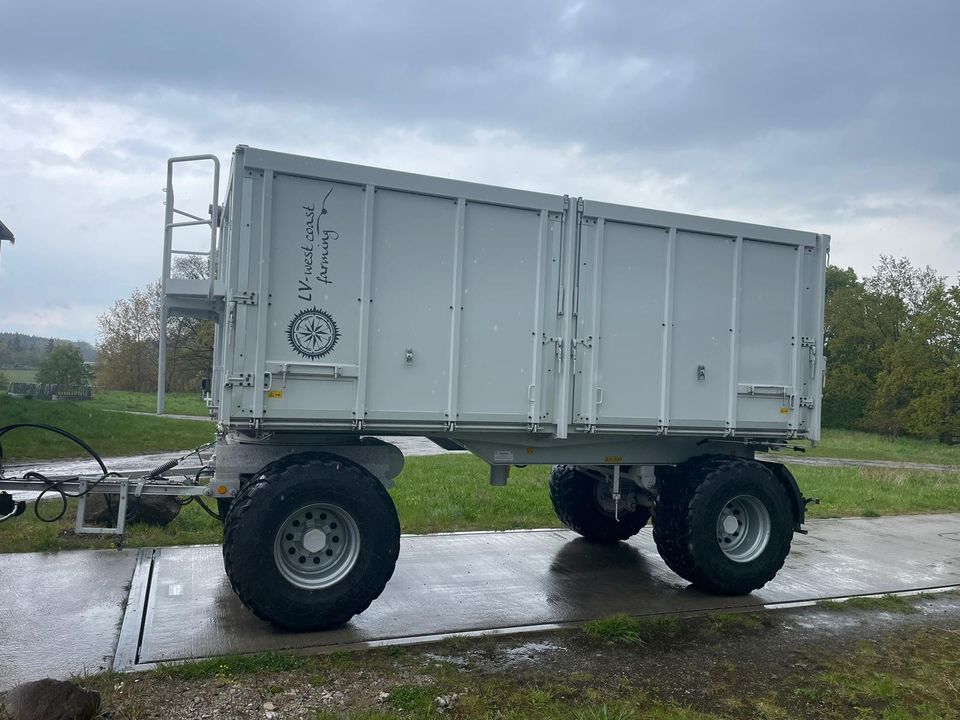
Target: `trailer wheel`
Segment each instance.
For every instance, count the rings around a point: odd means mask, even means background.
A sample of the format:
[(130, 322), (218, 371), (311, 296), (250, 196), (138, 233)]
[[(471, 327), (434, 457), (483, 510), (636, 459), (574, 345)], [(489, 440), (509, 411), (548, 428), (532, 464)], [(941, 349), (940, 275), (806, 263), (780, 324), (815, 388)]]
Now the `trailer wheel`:
[(699, 588), (712, 592), (733, 595), (746, 594), (763, 586), (780, 570), (789, 551), (793, 532), (793, 519), (789, 499), (783, 486), (761, 462), (741, 458), (708, 456), (694, 459), (678, 467), (673, 476), (663, 481), (654, 512), (654, 539), (661, 557), (673, 571)]
[(393, 572), (399, 551), (400, 528), (395, 506), (380, 481), (355, 463), (327, 455), (309, 452), (271, 464), (245, 486), (236, 497), (226, 519), (224, 531), (224, 565), (232, 587), (244, 604), (263, 620), (293, 631), (321, 630), (340, 625), (364, 610), (380, 595)]
[(619, 520), (614, 518), (613, 501), (608, 484), (570, 465), (560, 465), (553, 468), (549, 486), (551, 500), (557, 516), (565, 526), (587, 539), (598, 543), (613, 544), (637, 534), (648, 522), (650, 515), (648, 508), (639, 504), (630, 510), (622, 505), (618, 514)]

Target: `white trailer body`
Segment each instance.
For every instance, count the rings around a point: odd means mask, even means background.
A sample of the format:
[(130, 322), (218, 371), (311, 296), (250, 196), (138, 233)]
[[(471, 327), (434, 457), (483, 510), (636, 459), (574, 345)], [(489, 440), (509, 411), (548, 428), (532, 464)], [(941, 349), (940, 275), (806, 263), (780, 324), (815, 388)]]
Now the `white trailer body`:
[[(366, 432), (416, 434), (474, 430), (528, 432), (562, 439), (579, 433), (819, 438), (823, 283), (827, 236), (420, 176), (241, 147), (235, 154), (217, 256), (217, 296), (227, 307), (218, 340), (213, 399), (219, 421), (228, 428), (362, 430)], [(167, 297), (191, 293), (190, 281), (167, 280)]]
[[(638, 530), (657, 506), (680, 513), (693, 487), (729, 480), (728, 497), (708, 520), (721, 556), (738, 574), (762, 564), (752, 580), (724, 583), (730, 569), (702, 575), (702, 561), (677, 556), (675, 536), (657, 539), (668, 565), (699, 585), (725, 592), (750, 590), (770, 574), (769, 553), (787, 555), (776, 523), (800, 529), (804, 500), (788, 472), (753, 461), (753, 450), (820, 436), (824, 278), (830, 240), (825, 235), (489, 186), (240, 147), (236, 150), (223, 207), (214, 188), (210, 219), (182, 212), (174, 204), (173, 167), (182, 162), (214, 157), (172, 158), (168, 171), (164, 264), (164, 315), (208, 316), (218, 323), (209, 404), (220, 425), (215, 484), (225, 502), (251, 480), (290, 475), (289, 465), (328, 478), (336, 473), (311, 456), (352, 463), (387, 486), (403, 465), (394, 448), (361, 435), (420, 435), (477, 453), (492, 465), (492, 482), (504, 483), (511, 464), (558, 464), (550, 490), (561, 521), (590, 538), (613, 542)], [(187, 225), (210, 225), (209, 277), (200, 280), (171, 277), (175, 229)], [(338, 507), (319, 493), (318, 500), (277, 521), (276, 537), (297, 537), (291, 546), (276, 542), (273, 560), (282, 571), (286, 552), (295, 564), (280, 574), (297, 589), (297, 562), (309, 566), (330, 541), (304, 540), (289, 519), (306, 507)], [(308, 623), (238, 590), (245, 602), (262, 616), (287, 627), (321, 627), (343, 620), (342, 615), (317, 605)], [(729, 551), (746, 543), (743, 519), (753, 513), (755, 556)], [(227, 515), (227, 539), (241, 534), (239, 512)], [(780, 500), (764, 497), (765, 482), (783, 488)], [(688, 531), (664, 521), (656, 524), (660, 533)], [(577, 515), (585, 502), (605, 517)], [(757, 486), (747, 494), (730, 494), (745, 482)], [(782, 499), (791, 516), (776, 517)], [(317, 591), (309, 575), (300, 590)]]

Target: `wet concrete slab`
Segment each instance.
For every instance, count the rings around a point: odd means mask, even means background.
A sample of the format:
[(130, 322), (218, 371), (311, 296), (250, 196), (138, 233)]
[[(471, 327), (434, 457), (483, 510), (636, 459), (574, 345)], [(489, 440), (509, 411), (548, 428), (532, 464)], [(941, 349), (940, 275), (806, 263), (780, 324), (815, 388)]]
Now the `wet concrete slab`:
[(224, 577), (219, 546), (113, 551), (72, 551), (57, 553), (0, 554), (0, 691), (28, 679), (100, 670), (146, 668), (158, 662), (270, 650), (317, 652), (361, 645), (419, 642), (460, 633), (508, 632), (564, 626), (619, 612), (641, 616), (712, 612), (856, 595), (915, 591), (960, 585), (960, 514), (811, 521), (808, 536), (795, 536), (792, 552), (779, 576), (759, 592), (740, 598), (710, 596), (691, 589), (661, 563), (648, 528), (630, 542), (610, 548), (594, 546), (563, 530), (404, 536), (397, 571), (380, 599), (346, 627), (324, 633), (288, 634), (258, 620), (241, 605)]
[(111, 668), (129, 587), (140, 551), (105, 550), (43, 553), (0, 554), (0, 692), (22, 682), (46, 677), (66, 678), (75, 673), (94, 672)]
[(346, 627), (321, 633), (292, 634), (279, 631), (244, 609), (224, 578), (220, 547), (164, 548), (140, 560), (134, 587), (149, 585), (140, 611), (125, 622), (115, 668), (149, 667), (152, 663), (267, 650), (320, 651), (366, 644), (422, 641), (453, 634), (557, 627), (620, 612), (641, 616), (711, 612), (846, 596), (911, 591), (960, 585), (960, 514), (864, 519), (810, 521), (808, 536), (795, 536), (792, 552), (779, 576), (763, 589), (747, 597), (719, 597), (697, 592), (666, 568), (656, 552), (649, 528), (628, 543), (613, 547), (594, 546), (563, 530), (404, 536), (397, 571), (380, 599)]

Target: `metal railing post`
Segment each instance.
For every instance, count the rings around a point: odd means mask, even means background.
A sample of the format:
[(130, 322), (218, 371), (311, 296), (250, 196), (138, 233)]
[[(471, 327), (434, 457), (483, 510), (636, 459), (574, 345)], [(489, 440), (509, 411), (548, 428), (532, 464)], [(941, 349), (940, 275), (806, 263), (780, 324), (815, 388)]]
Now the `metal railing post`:
[[(194, 255), (207, 255), (207, 269), (209, 281), (206, 299), (211, 300), (214, 296), (217, 265), (217, 237), (219, 217), (219, 196), (220, 162), (215, 155), (200, 155), (173, 157), (167, 160), (167, 181), (165, 189), (165, 209), (163, 255), (162, 261), (160, 329), (158, 341), (158, 365), (157, 414), (163, 414), (165, 410), (167, 343), (166, 333), (169, 316), (169, 306), (167, 294), (167, 286), (171, 276), (173, 254)], [(210, 160), (213, 164), (213, 183), (211, 203), (209, 207), (209, 219), (205, 220), (201, 217), (175, 208), (174, 179), (174, 164)], [(207, 224), (210, 229), (210, 244), (208, 252), (196, 251), (174, 251), (173, 246), (173, 233), (175, 228), (201, 225)], [(174, 215), (181, 215), (187, 217), (188, 221), (174, 222)]]

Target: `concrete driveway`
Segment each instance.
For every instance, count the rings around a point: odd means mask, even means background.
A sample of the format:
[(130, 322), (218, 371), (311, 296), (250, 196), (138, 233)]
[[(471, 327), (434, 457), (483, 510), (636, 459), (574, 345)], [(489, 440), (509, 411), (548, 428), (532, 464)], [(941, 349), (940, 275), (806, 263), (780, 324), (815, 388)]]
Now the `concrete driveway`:
[(322, 633), (291, 634), (278, 631), (242, 608), (223, 575), (219, 546), (0, 555), (0, 690), (29, 679), (103, 669), (134, 670), (165, 662), (270, 650), (315, 652), (369, 645), (423, 642), (450, 635), (533, 630), (573, 625), (617, 612), (641, 616), (702, 613), (858, 595), (926, 590), (960, 585), (960, 514), (809, 521), (809, 536), (796, 535), (790, 557), (778, 577), (757, 593), (737, 598), (710, 596), (692, 589), (665, 567), (655, 550), (649, 528), (630, 541), (611, 548), (591, 545), (570, 532), (554, 530), (464, 533), (403, 537), (397, 571), (380, 599), (346, 627)]

